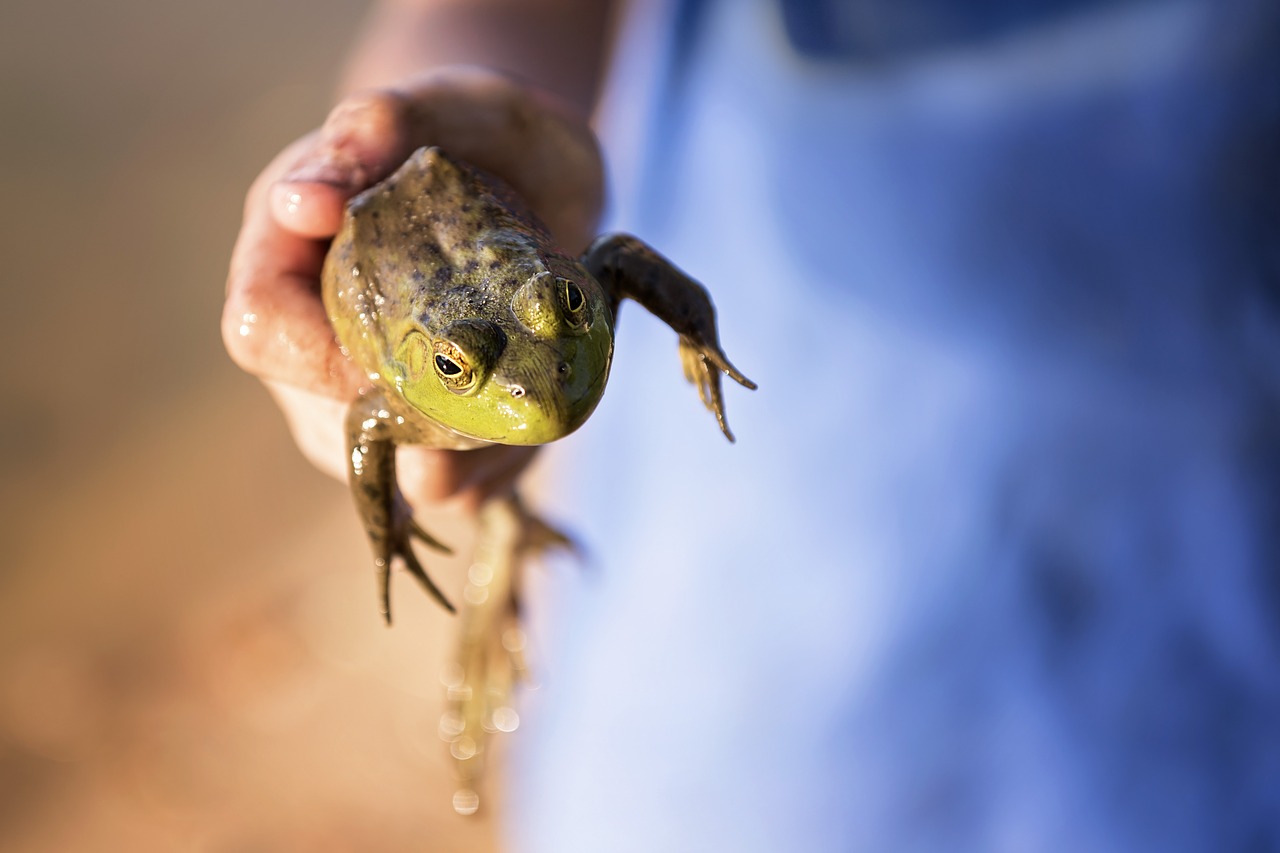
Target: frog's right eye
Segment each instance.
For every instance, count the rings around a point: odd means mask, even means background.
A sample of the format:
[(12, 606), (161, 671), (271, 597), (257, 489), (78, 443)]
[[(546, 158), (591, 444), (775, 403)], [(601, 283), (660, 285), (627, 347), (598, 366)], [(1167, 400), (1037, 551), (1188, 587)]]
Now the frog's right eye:
[(433, 345), (433, 364), (438, 377), (447, 390), (456, 394), (465, 394), (476, 386), (478, 377), (467, 358), (456, 344), (447, 340), (436, 340)]
[(459, 395), (467, 395), (477, 392), (488, 378), (505, 346), (506, 335), (495, 323), (485, 320), (467, 318), (450, 323), (431, 338), (416, 329), (409, 332), (399, 350), (399, 360), (405, 364), (408, 380), (416, 382), (434, 372), (435, 379), (449, 392)]

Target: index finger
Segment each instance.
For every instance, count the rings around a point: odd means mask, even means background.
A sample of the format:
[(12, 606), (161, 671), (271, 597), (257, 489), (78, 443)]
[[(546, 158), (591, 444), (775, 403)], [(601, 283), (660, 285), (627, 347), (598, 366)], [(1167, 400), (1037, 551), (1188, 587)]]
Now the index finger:
[(284, 227), (273, 213), (269, 200), (271, 187), (280, 175), (295, 167), (317, 143), (315, 137), (305, 137), (283, 151), (259, 177), (247, 195), (241, 230), (232, 254), (222, 319), (222, 334), (227, 351), (239, 366), (263, 379), (280, 381), (339, 399), (348, 399), (355, 394), (363, 377), (339, 349), (319, 295), (319, 278), (328, 242)]
[(455, 66), (433, 70), (407, 82), (403, 89), (363, 91), (347, 98), (332, 111), (307, 157), (272, 187), (271, 204), (277, 220), (291, 229), (314, 236), (331, 237), (341, 225), (341, 201), (390, 174), (419, 147), (436, 144), (451, 154), (505, 180), (535, 211), (565, 248), (578, 253), (590, 243), (603, 201), (603, 164), (596, 139), (585, 120), (559, 99), (487, 69)]

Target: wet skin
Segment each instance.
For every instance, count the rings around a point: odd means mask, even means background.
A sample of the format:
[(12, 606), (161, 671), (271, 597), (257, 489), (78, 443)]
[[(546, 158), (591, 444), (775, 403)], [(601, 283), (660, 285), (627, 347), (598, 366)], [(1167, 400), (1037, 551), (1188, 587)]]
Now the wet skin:
[[(546, 229), (505, 184), (431, 147), (417, 151), (393, 176), (352, 199), (326, 261), (322, 281), (323, 302), (343, 350), (369, 378), (369, 385), (352, 404), (347, 417), (353, 497), (372, 545), (380, 579), (383, 612), (389, 620), (389, 570), (396, 557), (446, 609), (453, 609), (422, 567), (410, 546), (413, 537), (443, 548), (416, 523), (395, 482), (395, 446), (410, 443), (463, 451), (491, 444), (534, 445), (554, 441), (581, 427), (603, 395), (612, 357), (614, 324), (621, 299), (634, 299), (677, 331), (683, 371), (730, 440), (721, 390), (721, 372), (750, 389), (757, 387), (732, 365), (719, 347), (713, 306), (706, 290), (634, 236), (614, 235), (598, 238), (579, 260), (556, 249)], [(563, 539), (508, 496), (502, 498), (518, 529), (516, 549)]]

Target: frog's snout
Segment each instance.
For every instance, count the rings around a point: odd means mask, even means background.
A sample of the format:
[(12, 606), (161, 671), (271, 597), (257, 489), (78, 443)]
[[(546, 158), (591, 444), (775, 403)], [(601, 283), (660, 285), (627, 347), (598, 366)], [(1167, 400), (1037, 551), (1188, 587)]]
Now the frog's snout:
[(514, 398), (519, 399), (525, 397), (530, 391), (530, 381), (535, 392), (544, 392), (554, 397), (564, 398), (573, 396), (572, 381), (574, 371), (572, 363), (562, 359), (555, 366), (553, 371), (549, 371), (545, 376), (545, 381), (536, 381), (543, 376), (522, 378), (512, 374), (495, 376), (495, 380)]

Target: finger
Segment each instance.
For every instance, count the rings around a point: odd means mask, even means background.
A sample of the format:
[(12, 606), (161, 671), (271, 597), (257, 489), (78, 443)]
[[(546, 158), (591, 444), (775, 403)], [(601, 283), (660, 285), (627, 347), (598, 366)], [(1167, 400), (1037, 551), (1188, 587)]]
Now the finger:
[(269, 193), (269, 206), (273, 216), (281, 226), (300, 235), (316, 238), (330, 238), (340, 230), (346, 200), (390, 174), (406, 159), (416, 146), (411, 140), (407, 121), (408, 107), (405, 96), (392, 90), (372, 90), (349, 96), (333, 109), (307, 149), (279, 176)]
[(419, 147), (432, 144), (510, 183), (567, 249), (576, 252), (589, 242), (602, 205), (603, 168), (597, 142), (584, 120), (550, 94), (536, 91), (494, 71), (467, 67), (447, 67), (421, 75), (399, 90), (371, 90), (350, 96), (331, 112), (308, 155), (282, 176), (271, 190), (271, 207), (278, 222), (296, 233), (316, 237), (331, 237), (340, 228), (344, 200), (390, 174)]
[(347, 482), (349, 477), (350, 458), (345, 427), (345, 418), (350, 402), (310, 392), (285, 383), (268, 380), (263, 383), (285, 416), (294, 441), (308, 461), (322, 472), (341, 482)]
[(242, 227), (232, 254), (222, 321), (223, 340), (231, 357), (240, 367), (266, 380), (282, 381), (332, 398), (351, 399), (362, 380), (360, 372), (341, 354), (319, 296), (318, 281), (326, 249), (325, 244), (281, 225), (273, 215), (268, 200), (275, 178), (306, 158), (316, 144), (316, 137), (308, 136), (286, 149), (261, 175), (247, 196)]
[(282, 381), (333, 398), (351, 399), (364, 377), (340, 352), (317, 290), (328, 240), (340, 227), (345, 203), (352, 194), (390, 171), (401, 156), (404, 107), (400, 96), (390, 93), (372, 93), (346, 101), (332, 112), (324, 128), (287, 148), (262, 174), (247, 197), (242, 228), (233, 255), (223, 319), (223, 336), (228, 350), (238, 365), (266, 380)]
[[(409, 505), (418, 509), (455, 500), (464, 508), (474, 508), (487, 497), (508, 490), (536, 454), (536, 448), (496, 446), (465, 452), (430, 449), (417, 445), (401, 445), (397, 452), (397, 479)], [(347, 403), (300, 389), (285, 383), (269, 381), (264, 383), (285, 414), (295, 442), (311, 463), (335, 479), (345, 482), (348, 478), (347, 437), (343, 426)]]
[(465, 509), (474, 509), (488, 497), (508, 490), (537, 453), (535, 448), (497, 445), (463, 453), (405, 445), (397, 449), (397, 479), (411, 505), (418, 508), (452, 502)]
[[(246, 223), (228, 282), (228, 294), (223, 313), (222, 328), (224, 343), (236, 364), (263, 379), (284, 382), (333, 399), (352, 399), (364, 378), (358, 369), (341, 353), (318, 293), (315, 274), (298, 267), (290, 270), (287, 260), (297, 238), (282, 234), (275, 225)], [(323, 253), (317, 249), (318, 261), (322, 261)]]
[(603, 168), (597, 141), (584, 120), (574, 110), (550, 94), (529, 88), (501, 74), (484, 69), (457, 66), (429, 71), (405, 87), (409, 142), (438, 144), (452, 154), (506, 180), (533, 207), (563, 247), (577, 253), (590, 242), (603, 200)]

